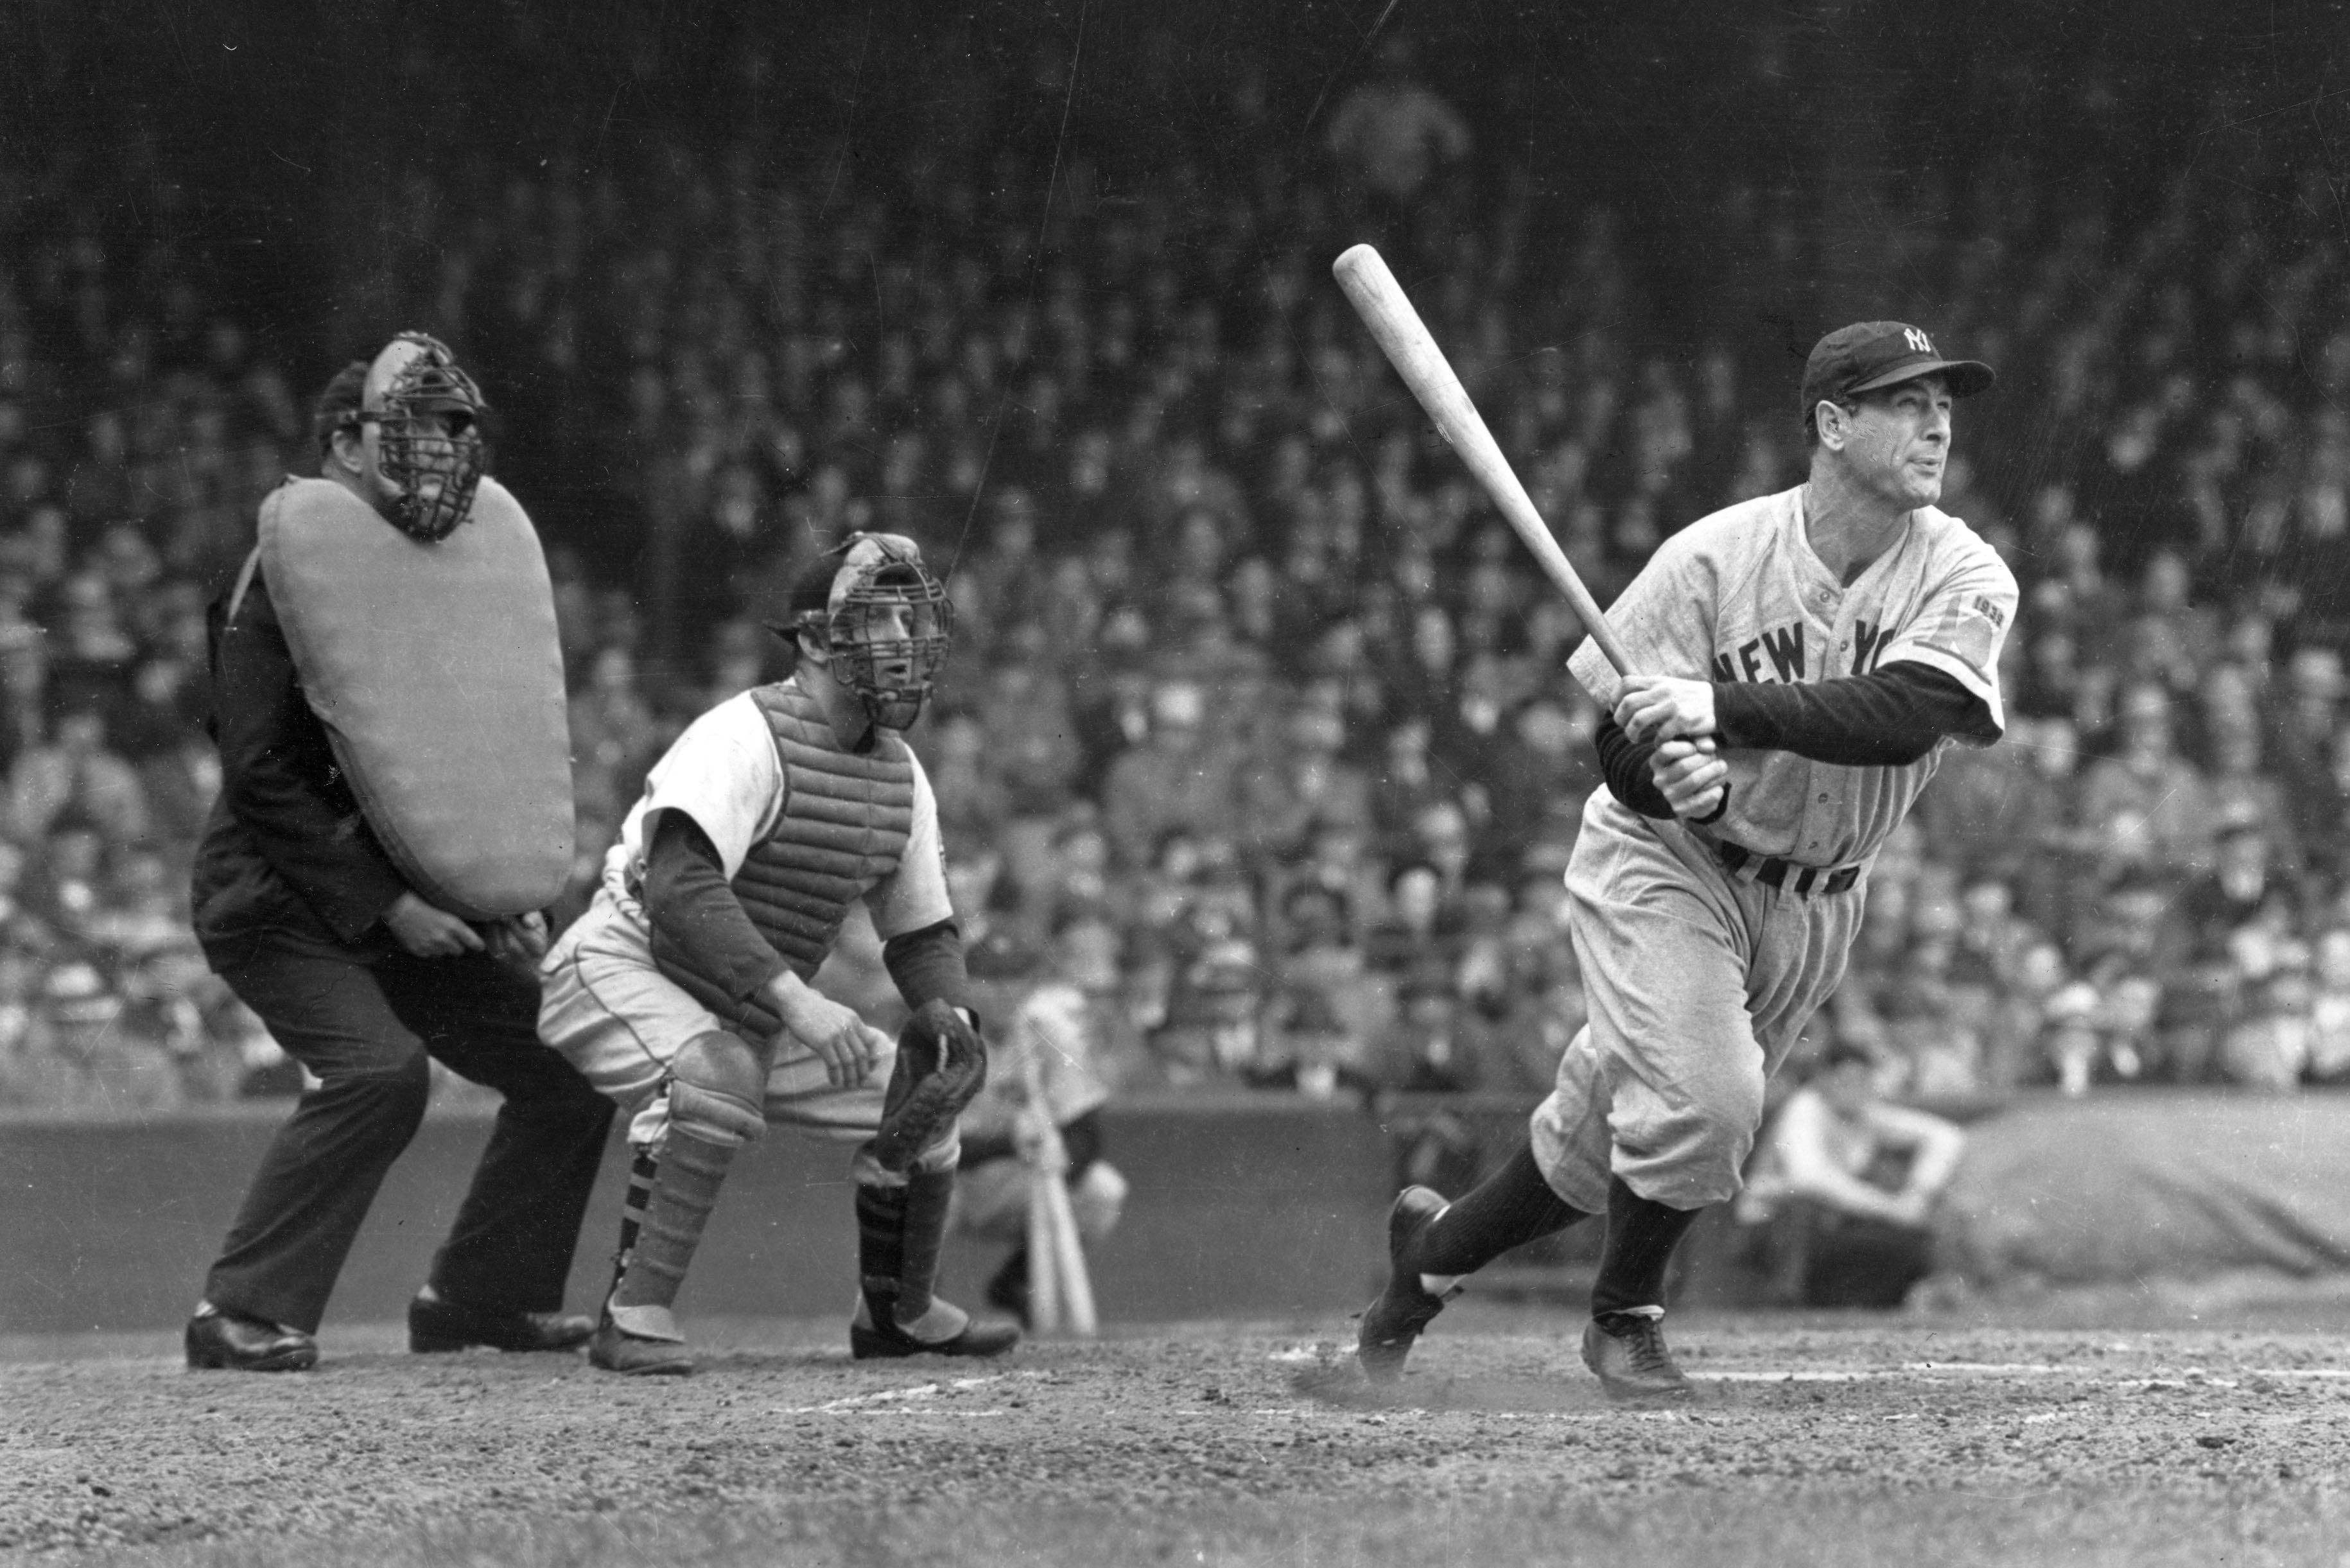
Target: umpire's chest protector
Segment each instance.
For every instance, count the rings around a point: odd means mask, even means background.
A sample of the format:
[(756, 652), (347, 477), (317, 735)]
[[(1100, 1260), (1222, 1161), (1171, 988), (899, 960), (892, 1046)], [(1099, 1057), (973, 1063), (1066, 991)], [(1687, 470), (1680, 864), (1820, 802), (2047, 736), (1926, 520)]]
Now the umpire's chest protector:
[(439, 543), (421, 543), (388, 524), (355, 494), (328, 480), (292, 479), (265, 500), (258, 519), (262, 566), (310, 706), (323, 722), (369, 821), (390, 858), (421, 898), (463, 916), (480, 920), (542, 909), (564, 889), (574, 849), (566, 691), (549, 576), (536, 531), (519, 504), (493, 479), (481, 482), (469, 520)]

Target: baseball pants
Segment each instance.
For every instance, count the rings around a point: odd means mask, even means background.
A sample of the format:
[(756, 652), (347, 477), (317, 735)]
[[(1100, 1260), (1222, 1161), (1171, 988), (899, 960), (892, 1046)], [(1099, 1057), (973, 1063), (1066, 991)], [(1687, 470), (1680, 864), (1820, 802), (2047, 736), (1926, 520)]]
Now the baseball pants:
[(1611, 1172), (1641, 1197), (1689, 1210), (1732, 1197), (1764, 1112), (1764, 1085), (1840, 980), (1865, 908), (1865, 875), (1845, 892), (1804, 896), (1733, 876), (1694, 833), (1676, 823), (1648, 823), (1601, 791), (1593, 794), (1566, 875), (1570, 929), (1584, 977), (1590, 1019), (1564, 1053), (1553, 1091), (1531, 1116), (1531, 1146), (1541, 1170), (1560, 1199), (1586, 1213), (1605, 1212)]
[[(640, 904), (601, 888), (588, 912), (566, 931), (543, 961), (539, 1033), (629, 1117), (628, 1140), (639, 1148), (659, 1148), (668, 1128), (667, 1073), (679, 1050), (700, 1034), (738, 1031), (660, 972), (651, 957), (649, 928)], [(816, 1138), (853, 1143), (871, 1138), (879, 1124), (886, 1087), (895, 1063), (894, 1048), (883, 1053), (864, 1085), (835, 1088), (821, 1057), (788, 1034), (777, 1044), (768, 1075), (764, 1108), (767, 1123)], [(960, 1138), (951, 1134), (917, 1157), (916, 1168), (929, 1171), (952, 1168), (960, 1156)]]

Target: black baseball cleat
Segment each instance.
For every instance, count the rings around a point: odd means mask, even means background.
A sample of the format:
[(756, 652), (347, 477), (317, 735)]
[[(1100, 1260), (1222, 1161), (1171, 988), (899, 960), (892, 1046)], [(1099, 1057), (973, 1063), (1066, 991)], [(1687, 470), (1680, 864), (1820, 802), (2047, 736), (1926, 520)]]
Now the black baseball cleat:
[(654, 1338), (623, 1331), (607, 1314), (597, 1322), (588, 1345), (589, 1364), (603, 1371), (637, 1376), (689, 1376), (695, 1367), (691, 1349), (680, 1341)]
[(981, 1358), (1001, 1355), (1014, 1347), (1022, 1337), (1019, 1328), (1008, 1324), (983, 1324), (972, 1319), (960, 1333), (945, 1340), (932, 1342), (917, 1339), (886, 1316), (877, 1316), (872, 1324), (852, 1321), (849, 1330), (853, 1360), (907, 1357), (923, 1355)]
[(1411, 1186), (1397, 1196), (1388, 1219), (1389, 1280), (1379, 1296), (1361, 1314), (1357, 1356), (1367, 1376), (1376, 1381), (1391, 1381), (1401, 1376), (1407, 1357), (1419, 1334), (1459, 1287), (1440, 1297), (1422, 1289), (1419, 1271), (1409, 1263), (1409, 1254), (1423, 1231), (1450, 1207), (1441, 1196), (1427, 1187)]
[(1673, 1358), (1662, 1334), (1660, 1314), (1627, 1312), (1602, 1314), (1586, 1323), (1582, 1340), (1582, 1357), (1611, 1399), (1633, 1403), (1653, 1403), (1690, 1398), (1692, 1386)]
[(258, 1372), (301, 1371), (314, 1367), (319, 1355), (315, 1339), (307, 1333), (244, 1314), (224, 1310), (204, 1313), (189, 1320), (183, 1335), (187, 1366), (192, 1369), (221, 1369)]
[(509, 1352), (568, 1351), (585, 1344), (595, 1332), (596, 1320), (585, 1315), (553, 1313), (521, 1313), (486, 1310), (454, 1301), (417, 1296), (410, 1302), (407, 1316), (410, 1349), (417, 1353), (446, 1353), (481, 1346)]

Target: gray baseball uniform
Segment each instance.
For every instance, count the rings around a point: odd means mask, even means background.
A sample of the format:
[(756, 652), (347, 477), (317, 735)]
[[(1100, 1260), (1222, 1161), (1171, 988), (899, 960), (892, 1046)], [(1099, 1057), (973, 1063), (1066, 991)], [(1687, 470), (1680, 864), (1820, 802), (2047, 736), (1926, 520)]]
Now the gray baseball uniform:
[[(1564, 1200), (1586, 1213), (1604, 1210), (1611, 1169), (1641, 1197), (1686, 1210), (1730, 1198), (1762, 1116), (1763, 1088), (1815, 1010), (1839, 984), (1863, 909), (1868, 864), (1939, 765), (1939, 745), (1907, 766), (1839, 766), (1780, 751), (1726, 750), (1731, 794), (1721, 816), (1705, 826), (1642, 817), (1603, 789), (1592, 794), (1566, 877), (1572, 929), (1590, 1000), (1590, 1020), (1564, 1054), (1555, 1089), (1532, 1117), (1532, 1148), (1546, 1180)], [(1607, 614), (1635, 671), (1721, 682), (1818, 682), (1907, 660), (1948, 674), (1987, 706), (1993, 727), (2004, 729), (1996, 666), (2019, 594), (2005, 563), (1961, 522), (1929, 505), (1909, 514), (1898, 540), (1848, 585), (1840, 584), (1807, 542), (1802, 487), (1726, 508), (1669, 537)], [(1613, 708), (1621, 683), (1587, 639), (1571, 660), (1571, 672), (1605, 706)]]

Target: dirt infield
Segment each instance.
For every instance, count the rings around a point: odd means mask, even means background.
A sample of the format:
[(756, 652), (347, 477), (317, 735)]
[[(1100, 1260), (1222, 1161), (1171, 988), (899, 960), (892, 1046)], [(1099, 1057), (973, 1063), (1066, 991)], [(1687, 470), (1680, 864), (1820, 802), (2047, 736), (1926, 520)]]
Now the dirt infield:
[(1371, 1388), (1342, 1353), (1343, 1321), (1284, 1331), (1201, 1327), (1024, 1348), (1003, 1363), (850, 1364), (833, 1324), (702, 1324), (706, 1368), (689, 1382), (621, 1382), (567, 1356), (409, 1357), (387, 1330), (329, 1333), (320, 1371), (284, 1377), (187, 1374), (157, 1341), (18, 1346), (0, 1373), (0, 1554), (46, 1561), (192, 1563), (2350, 1563), (2350, 1343), (2331, 1331), (2022, 1327), (1945, 1322), (1694, 1318), (1675, 1327), (1700, 1397), (1669, 1413), (1608, 1407), (1573, 1358), (1570, 1314), (1463, 1304), (1439, 1324), (1401, 1386)]

